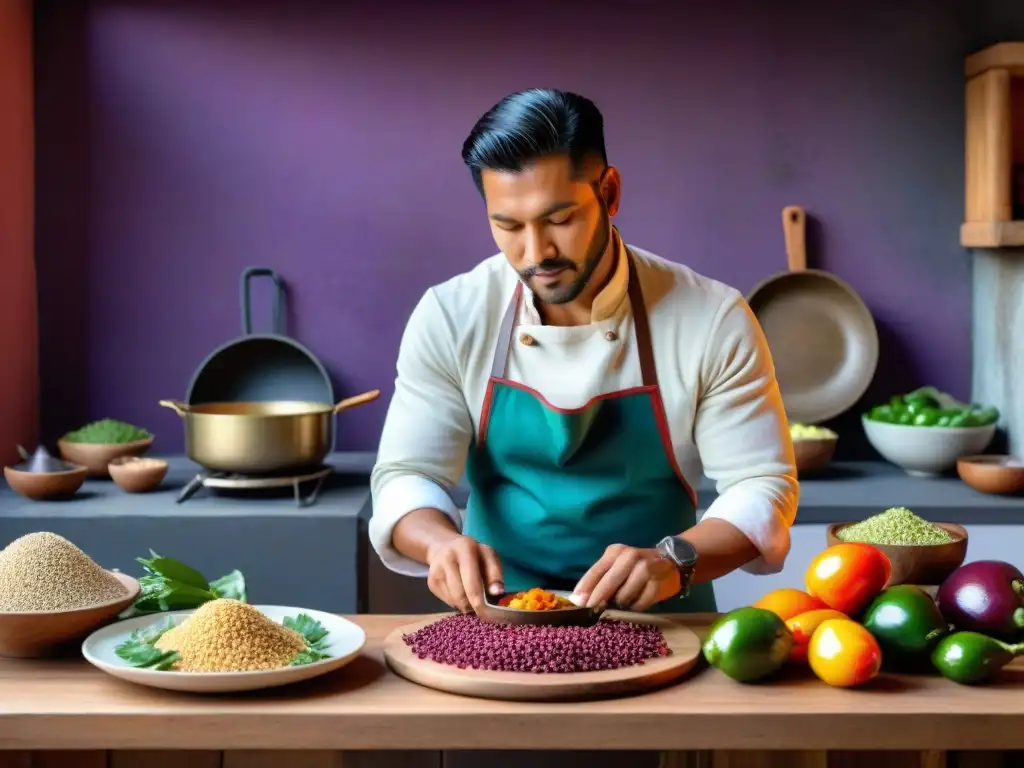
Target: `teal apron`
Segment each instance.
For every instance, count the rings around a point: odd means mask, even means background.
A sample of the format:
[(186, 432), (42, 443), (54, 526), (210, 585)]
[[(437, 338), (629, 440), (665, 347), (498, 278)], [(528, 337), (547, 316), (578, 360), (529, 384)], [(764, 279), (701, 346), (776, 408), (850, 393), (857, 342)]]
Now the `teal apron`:
[[(629, 291), (643, 386), (601, 395), (578, 409), (560, 409), (548, 404), (538, 392), (504, 377), (522, 294), (522, 283), (517, 284), (500, 329), (477, 435), (469, 452), (466, 471), (470, 492), (463, 532), (494, 549), (501, 560), (507, 592), (539, 587), (570, 590), (612, 543), (651, 549), (665, 536), (678, 534), (696, 524), (696, 498), (677, 465), (657, 379), (647, 314), (633, 259), (629, 257)], [(687, 598), (671, 598), (651, 608), (656, 612), (716, 612), (711, 583), (695, 584)]]

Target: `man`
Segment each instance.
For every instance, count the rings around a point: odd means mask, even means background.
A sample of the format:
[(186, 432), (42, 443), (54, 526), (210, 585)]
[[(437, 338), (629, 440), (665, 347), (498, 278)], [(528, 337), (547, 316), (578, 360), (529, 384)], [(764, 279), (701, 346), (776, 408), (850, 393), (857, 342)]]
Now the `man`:
[[(535, 587), (572, 590), (574, 602), (643, 611), (715, 611), (711, 580), (739, 568), (756, 573), (779, 572), (785, 559), (799, 495), (792, 446), (770, 355), (761, 329), (740, 292), (624, 242), (611, 223), (620, 206), (621, 177), (606, 159), (602, 115), (592, 102), (574, 93), (536, 89), (509, 95), (478, 120), (463, 147), (463, 157), (482, 196), (499, 254), (426, 292), (410, 317), (398, 354), (396, 388), (388, 412), (372, 477), (371, 541), (385, 564), (399, 573), (426, 578), (432, 593), (454, 608), (470, 612), (491, 595)], [(717, 483), (718, 497), (697, 523), (695, 492), (702, 472)], [(471, 491), (464, 520), (447, 492), (465, 471)]]

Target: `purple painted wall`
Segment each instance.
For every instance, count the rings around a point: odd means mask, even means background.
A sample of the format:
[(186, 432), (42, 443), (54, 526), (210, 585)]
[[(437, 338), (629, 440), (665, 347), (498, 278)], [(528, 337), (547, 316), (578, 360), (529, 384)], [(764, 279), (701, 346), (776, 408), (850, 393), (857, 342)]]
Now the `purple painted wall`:
[[(804, 205), (812, 218), (810, 261), (849, 281), (872, 307), (882, 332), (883, 358), (869, 400), (927, 382), (967, 397), (970, 378), (970, 257), (956, 242), (962, 212), (963, 56), (987, 43), (1024, 34), (1024, 12), (1008, 10), (1016, 0), (826, 3), (722, 0), (692, 10), (692, 3), (518, 3), (513, 11), (479, 2), (446, 12), (436, 3), (364, 3), (47, 0), (37, 8), (38, 230), (44, 433), (50, 439), (92, 417), (115, 416), (155, 429), (161, 451), (181, 449), (181, 424), (156, 400), (183, 396), (194, 369), (214, 347), (240, 333), (237, 280), (245, 265), (272, 266), (291, 286), (290, 332), (320, 356), (334, 376), (339, 397), (376, 387), (391, 395), (396, 350), (407, 315), (424, 289), (495, 252), (479, 199), (459, 159), (460, 144), (478, 114), (507, 91), (540, 84), (577, 90), (595, 99), (606, 115), (608, 150), (624, 176), (624, 203), (617, 224), (628, 240), (744, 289), (785, 266), (780, 211), (787, 203)], [(340, 447), (375, 448), (387, 398), (344, 417)], [(838, 421), (859, 434), (855, 413)], [(842, 448), (847, 456), (860, 452), (853, 439)]]

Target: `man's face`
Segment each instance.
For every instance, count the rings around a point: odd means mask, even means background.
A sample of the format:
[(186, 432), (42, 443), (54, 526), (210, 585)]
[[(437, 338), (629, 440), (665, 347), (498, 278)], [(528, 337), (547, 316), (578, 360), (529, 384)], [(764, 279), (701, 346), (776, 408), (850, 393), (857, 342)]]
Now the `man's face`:
[[(525, 283), (542, 303), (561, 304), (571, 302), (581, 294), (606, 251), (611, 235), (611, 216), (617, 203), (617, 176), (610, 167), (602, 178), (602, 168), (598, 167), (581, 173), (574, 179), (572, 166), (567, 156), (553, 156), (542, 159), (518, 172), (487, 170), (482, 171), (482, 182), (488, 215), (495, 242)], [(595, 186), (600, 178), (606, 182), (613, 176), (612, 202), (608, 202), (607, 183), (601, 185), (595, 194)]]

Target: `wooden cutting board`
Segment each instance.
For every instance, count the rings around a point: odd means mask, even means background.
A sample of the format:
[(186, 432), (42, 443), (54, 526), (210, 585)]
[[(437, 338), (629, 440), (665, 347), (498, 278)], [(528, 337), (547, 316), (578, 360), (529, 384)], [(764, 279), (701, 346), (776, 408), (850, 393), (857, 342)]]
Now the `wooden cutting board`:
[(403, 636), (437, 621), (441, 616), (435, 616), (395, 629), (385, 638), (384, 653), (387, 664), (398, 675), (420, 685), (451, 693), (480, 698), (525, 701), (558, 701), (603, 698), (646, 691), (673, 682), (692, 670), (701, 656), (701, 641), (689, 628), (655, 615), (608, 611), (604, 617), (657, 625), (661, 628), (671, 654), (637, 665), (615, 670), (569, 673), (532, 673), (461, 669), (426, 659), (419, 659), (404, 642)]

